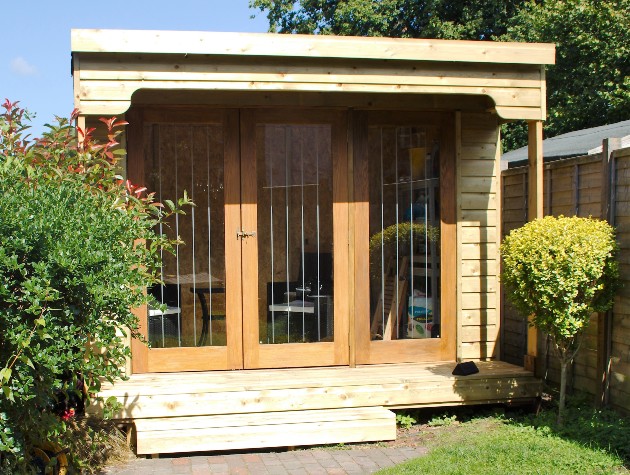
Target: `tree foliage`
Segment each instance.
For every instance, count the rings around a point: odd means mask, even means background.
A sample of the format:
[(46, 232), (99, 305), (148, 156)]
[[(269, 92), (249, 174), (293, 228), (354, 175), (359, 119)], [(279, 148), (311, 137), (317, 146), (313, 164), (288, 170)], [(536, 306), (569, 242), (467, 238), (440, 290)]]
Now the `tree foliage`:
[[(272, 31), (283, 33), (310, 33), (343, 35), (512, 41), (548, 42), (557, 44), (557, 65), (548, 67), (547, 82), (549, 117), (544, 129), (545, 136), (550, 137), (573, 130), (612, 123), (630, 118), (630, 0), (562, 0), (482, 1), (456, 2), (444, 0), (252, 0), (249, 5), (265, 13)], [(504, 150), (510, 150), (527, 144), (527, 126), (519, 122), (504, 126)]]
[(525, 315), (530, 315), (532, 324), (551, 336), (560, 356), (562, 367), (561, 396), (561, 411), (564, 406), (564, 390), (566, 383), (566, 365), (572, 360), (579, 348), (581, 338), (593, 312), (604, 312), (612, 306), (614, 293), (618, 286), (619, 271), (616, 259), (617, 246), (614, 236), (614, 229), (606, 222), (589, 218), (548, 216), (528, 223), (512, 232), (505, 238), (501, 247), (503, 262), (502, 280), (507, 290), (506, 294), (518, 310)]
[[(550, 137), (572, 131), (621, 121), (630, 118), (630, 20), (630, 0), (565, 0), (561, 1), (547, 1), (541, 4), (527, 4), (510, 20), (507, 33), (498, 39), (508, 41), (547, 42), (555, 43), (557, 48), (556, 63), (547, 69), (548, 115), (544, 128), (545, 135)], [(508, 148), (525, 145), (526, 141), (526, 127), (522, 126), (509, 130), (512, 135)]]
[(378, 1), (364, 0), (251, 0), (250, 6), (266, 13), (271, 31), (282, 33), (325, 34), (360, 36), (379, 36), (419, 38), (472, 39), (488, 39), (505, 33), (505, 26), (507, 22), (527, 0), (514, 1), (500, 0), (457, 2), (446, 0), (382, 0)]
[(101, 378), (112, 380), (119, 377), (130, 352), (125, 342), (126, 330), (138, 338), (138, 320), (130, 310), (146, 302), (145, 288), (157, 281), (160, 249), (171, 250), (174, 243), (154, 233), (155, 226), (167, 215), (177, 211), (171, 202), (168, 213), (142, 189), (124, 181), (117, 174), (119, 158), (116, 137), (123, 122), (107, 119), (108, 142), (100, 145), (92, 141), (92, 131), (76, 131), (69, 120), (62, 120), (40, 139), (28, 144), (23, 136), (28, 124), (28, 115), (7, 100), (0, 121), (0, 387), (3, 394), (0, 400), (0, 471), (15, 473), (26, 470), (33, 447), (69, 447), (73, 442), (72, 433), (86, 386), (91, 393), (98, 391)]

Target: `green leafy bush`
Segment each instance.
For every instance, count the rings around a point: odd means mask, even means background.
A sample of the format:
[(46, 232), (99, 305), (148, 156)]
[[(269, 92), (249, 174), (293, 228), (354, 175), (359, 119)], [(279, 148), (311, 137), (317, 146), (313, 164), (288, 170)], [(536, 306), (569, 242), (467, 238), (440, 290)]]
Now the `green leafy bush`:
[[(77, 132), (71, 124), (74, 117), (50, 128), (43, 138), (30, 143), (23, 138), (29, 115), (7, 100), (0, 121), (0, 385), (3, 395), (0, 401), (0, 469), (10, 473), (26, 470), (33, 447), (48, 445), (72, 449), (72, 428), (82, 404), (84, 388), (98, 392), (101, 377), (112, 381), (120, 375), (130, 351), (125, 342), (126, 331), (138, 338), (138, 321), (130, 310), (148, 301), (144, 289), (157, 281), (160, 249), (171, 250), (174, 243), (155, 234), (155, 226), (166, 216), (176, 211), (174, 203), (168, 203), (168, 212), (149, 194), (118, 176), (117, 130), (125, 123), (105, 119), (109, 142), (99, 145), (93, 142), (90, 130)], [(74, 458), (75, 467), (81, 467), (81, 460)]]
[(507, 296), (524, 315), (531, 316), (531, 323), (551, 337), (561, 358), (560, 419), (564, 410), (566, 381), (566, 367), (578, 351), (582, 336), (593, 312), (604, 312), (612, 306), (614, 293), (618, 286), (619, 271), (616, 259), (617, 247), (614, 236), (614, 229), (606, 222), (589, 218), (548, 216), (528, 223), (521, 228), (512, 231), (505, 239), (501, 247), (503, 262), (502, 278), (507, 290)]

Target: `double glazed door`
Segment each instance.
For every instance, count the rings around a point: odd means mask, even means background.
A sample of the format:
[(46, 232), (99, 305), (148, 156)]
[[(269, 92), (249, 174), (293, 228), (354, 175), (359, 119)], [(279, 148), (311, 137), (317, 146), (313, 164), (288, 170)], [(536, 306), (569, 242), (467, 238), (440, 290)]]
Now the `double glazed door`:
[(186, 191), (196, 205), (173, 217), (156, 231), (181, 240), (173, 254), (164, 254), (160, 284), (148, 290), (160, 305), (138, 310), (144, 334), (151, 344), (150, 350), (140, 343), (134, 344), (133, 372), (146, 372), (343, 365), (349, 362), (348, 337), (349, 329), (348, 196), (346, 120), (343, 113), (303, 110), (294, 112), (257, 109), (144, 109), (131, 111), (129, 137), (129, 177), (156, 192), (157, 201), (175, 200)]

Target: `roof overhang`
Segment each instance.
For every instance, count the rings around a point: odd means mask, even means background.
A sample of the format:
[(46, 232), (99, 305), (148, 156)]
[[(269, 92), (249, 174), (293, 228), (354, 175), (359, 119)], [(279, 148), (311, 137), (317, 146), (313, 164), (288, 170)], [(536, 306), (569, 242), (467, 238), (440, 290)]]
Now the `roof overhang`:
[(161, 31), (100, 30), (72, 30), (73, 71), (75, 86), (75, 105), (84, 115), (108, 115), (124, 113), (129, 107), (134, 93), (139, 90), (272, 91), (343, 93), (472, 95), (491, 97), (499, 116), (505, 119), (543, 120), (545, 116), (545, 65), (554, 64), (555, 46), (551, 44), (504, 43), (481, 41), (463, 41), (325, 36)]

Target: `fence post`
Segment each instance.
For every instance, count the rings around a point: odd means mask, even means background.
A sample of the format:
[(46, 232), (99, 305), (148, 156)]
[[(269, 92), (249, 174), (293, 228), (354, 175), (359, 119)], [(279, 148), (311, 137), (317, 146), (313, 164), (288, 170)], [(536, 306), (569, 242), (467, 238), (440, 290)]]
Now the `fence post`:
[[(612, 309), (604, 313), (599, 313), (597, 320), (597, 387), (596, 402), (598, 406), (608, 405), (609, 394), (612, 327)], [(610, 225), (615, 226), (615, 208), (614, 204), (616, 177), (616, 170), (613, 151), (621, 147), (621, 140), (617, 138), (608, 138), (603, 140), (601, 156), (602, 158), (601, 219), (607, 220)]]
[[(528, 121), (528, 221), (543, 217), (543, 154), (542, 121)], [(528, 326), (527, 337), (527, 353), (524, 359), (524, 365), (525, 369), (535, 372), (536, 366), (538, 332), (536, 328), (532, 326)]]

